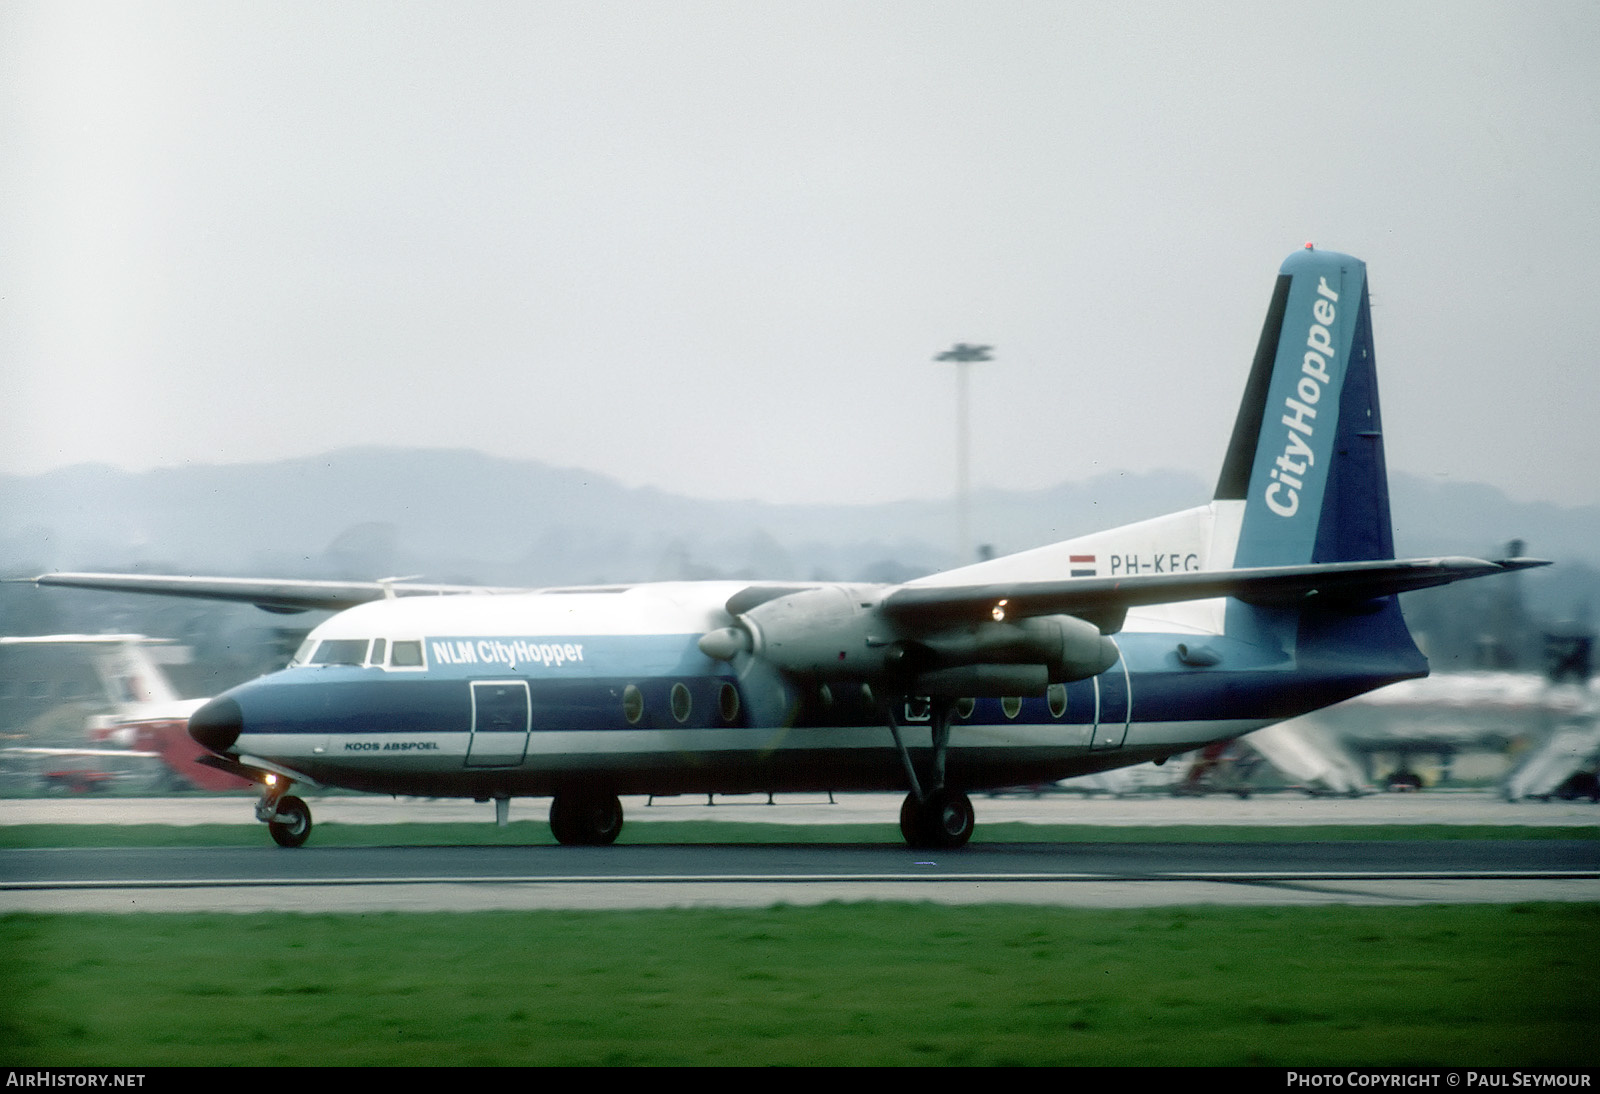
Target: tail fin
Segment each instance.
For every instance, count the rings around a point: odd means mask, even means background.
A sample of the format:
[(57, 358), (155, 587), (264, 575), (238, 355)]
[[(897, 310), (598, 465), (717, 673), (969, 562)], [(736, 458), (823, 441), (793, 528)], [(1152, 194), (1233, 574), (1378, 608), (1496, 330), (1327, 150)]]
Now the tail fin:
[[(1219, 522), (1235, 520), (1238, 538), (1232, 565), (1239, 568), (1393, 559), (1394, 551), (1365, 264), (1353, 257), (1306, 248), (1283, 262), (1213, 503)], [(1274, 642), (1294, 651), (1301, 668), (1319, 667), (1331, 681), (1343, 675), (1382, 674), (1389, 680), (1427, 674), (1427, 666), (1408, 632), (1396, 598), (1389, 596), (1360, 612), (1264, 609), (1229, 601), (1226, 631), (1262, 644)], [(1369, 682), (1354, 686), (1350, 694), (1373, 685)]]
[(102, 650), (96, 660), (96, 667), (109, 696), (118, 704), (141, 703), (174, 704), (182, 699), (172, 687), (165, 674), (149, 651), (144, 641), (133, 635), (129, 640)]
[(1353, 257), (1306, 248), (1283, 262), (1215, 495), (1216, 502), (1244, 502), (1233, 566), (1248, 567), (1393, 558), (1394, 554), (1365, 264)]

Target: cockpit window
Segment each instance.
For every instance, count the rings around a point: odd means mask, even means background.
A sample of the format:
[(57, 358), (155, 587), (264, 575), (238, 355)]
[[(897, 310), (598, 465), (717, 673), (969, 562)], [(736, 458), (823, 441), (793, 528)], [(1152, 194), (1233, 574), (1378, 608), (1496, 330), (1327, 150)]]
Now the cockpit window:
[(423, 667), (422, 645), (420, 641), (408, 640), (398, 640), (393, 643), (390, 662), (391, 666), (397, 668)]
[(364, 639), (329, 639), (321, 642), (311, 657), (310, 664), (326, 666), (331, 665), (361, 665), (365, 663), (369, 642)]
[(307, 638), (302, 643), (290, 662), (290, 666), (302, 666), (308, 663), (312, 651), (316, 644), (315, 640)]
[(384, 663), (386, 650), (386, 640), (381, 638), (373, 640), (372, 647), (368, 663), (375, 666), (380, 666)]

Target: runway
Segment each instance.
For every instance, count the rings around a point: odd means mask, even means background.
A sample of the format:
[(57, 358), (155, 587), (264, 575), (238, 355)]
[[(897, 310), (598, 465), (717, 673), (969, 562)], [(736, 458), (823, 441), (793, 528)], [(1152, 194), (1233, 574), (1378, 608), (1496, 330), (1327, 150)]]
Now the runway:
[[(1001, 799), (979, 801), (981, 820), (1123, 824), (1222, 823), (1212, 813), (1250, 824), (1500, 823), (1574, 827), (1572, 840), (1429, 840), (1290, 842), (983, 844), (943, 853), (914, 852), (895, 842), (872, 844), (330, 848), (166, 848), (0, 851), (0, 911), (361, 911), (756, 906), (864, 900), (1021, 903), (1111, 908), (1187, 904), (1305, 905), (1600, 900), (1600, 843), (1589, 837), (1600, 814), (1590, 805), (1512, 806), (1483, 795), (1409, 795), (1333, 801), (1285, 798), (1256, 801)], [(866, 794), (827, 804), (756, 802), (629, 804), (629, 824), (661, 819), (771, 819), (794, 823), (892, 821), (898, 800)], [(122, 819), (139, 824), (181, 813), (187, 823), (248, 822), (251, 802), (235, 798), (0, 802), (0, 824), (36, 823), (49, 814)], [(320, 823), (347, 815), (349, 824), (439, 818), (448, 811), (483, 822), (488, 806), (331, 797), (313, 804)]]
[[(1298, 793), (1259, 794), (1243, 800), (1228, 794), (1193, 799), (1146, 793), (1119, 797), (1058, 792), (1035, 795), (973, 796), (979, 826), (1003, 822), (1121, 827), (1215, 825), (1249, 827), (1299, 825), (1512, 825), (1595, 829), (1600, 826), (1600, 807), (1588, 802), (1508, 802), (1486, 791), (1431, 791), (1422, 793), (1384, 793), (1355, 798), (1306, 796)], [(623, 797), (627, 825), (669, 821), (727, 821), (819, 825), (872, 823), (896, 826), (903, 794), (783, 794), (770, 805), (765, 794), (719, 796), (709, 805), (703, 795), (660, 798)], [(0, 799), (0, 824), (253, 824), (253, 795), (207, 797), (119, 798), (85, 796)], [(462, 799), (423, 799), (337, 794), (318, 797), (306, 794), (317, 823), (384, 824), (408, 822), (486, 824), (494, 819), (493, 805)], [(511, 800), (511, 820), (546, 819), (549, 798)]]

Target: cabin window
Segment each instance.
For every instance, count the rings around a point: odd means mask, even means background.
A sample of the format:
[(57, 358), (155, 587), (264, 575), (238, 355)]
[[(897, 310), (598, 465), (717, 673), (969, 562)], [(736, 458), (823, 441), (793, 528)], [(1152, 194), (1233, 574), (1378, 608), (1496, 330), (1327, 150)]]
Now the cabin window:
[(740, 701), (738, 691), (732, 684), (724, 682), (721, 686), (719, 692), (719, 710), (722, 720), (726, 723), (731, 724), (737, 719), (740, 709)]
[(400, 668), (414, 668), (423, 666), (422, 643), (414, 640), (398, 641), (393, 643), (390, 659), (391, 667)]
[(1002, 711), (1008, 719), (1014, 719), (1019, 715), (1022, 705), (1022, 699), (1019, 697), (1004, 697), (1001, 702)]
[(674, 718), (681, 724), (687, 722), (692, 712), (692, 700), (689, 690), (682, 682), (674, 684), (671, 690), (671, 707)]
[(627, 684), (623, 692), (623, 709), (625, 717), (630, 725), (638, 725), (643, 716), (644, 710), (644, 701), (642, 693), (636, 685)]
[(311, 657), (310, 664), (325, 666), (338, 665), (363, 665), (366, 660), (369, 641), (364, 639), (330, 639), (321, 642)]
[(1067, 707), (1067, 690), (1064, 684), (1051, 684), (1047, 690), (1047, 699), (1050, 712), (1053, 718), (1060, 719), (1065, 714)]
[(958, 699), (955, 709), (956, 714), (963, 720), (970, 719), (974, 713), (976, 704), (974, 698), (968, 697)]

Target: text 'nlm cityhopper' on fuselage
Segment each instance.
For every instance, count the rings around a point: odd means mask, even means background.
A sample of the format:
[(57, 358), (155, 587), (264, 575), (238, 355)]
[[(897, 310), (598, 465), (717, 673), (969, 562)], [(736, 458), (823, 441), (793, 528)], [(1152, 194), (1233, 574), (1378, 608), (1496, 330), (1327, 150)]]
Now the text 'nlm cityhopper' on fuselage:
[(229, 690), (194, 713), (189, 727), (214, 766), (262, 784), (257, 816), (286, 847), (304, 843), (313, 822), (294, 786), (494, 800), (549, 795), (551, 829), (561, 843), (611, 843), (622, 828), (621, 794), (906, 790), (900, 828), (913, 847), (957, 847), (970, 838), (975, 818), (967, 791), (1054, 780), (1174, 756), (1428, 671), (1400, 615), (1397, 593), (1543, 564), (1531, 559), (1394, 558), (1366, 270), (1358, 259), (1306, 248), (1282, 264), (1213, 499), (1200, 507), (899, 584), (685, 582), (516, 591), (432, 585), (95, 574), (43, 574), (37, 583), (251, 602), (274, 611), (333, 609), (286, 669)]
[(436, 641), (429, 644), (435, 663), (473, 665), (479, 664), (512, 666), (536, 664), (550, 666), (581, 662), (583, 658), (583, 643), (553, 644), (531, 640), (468, 639)]

